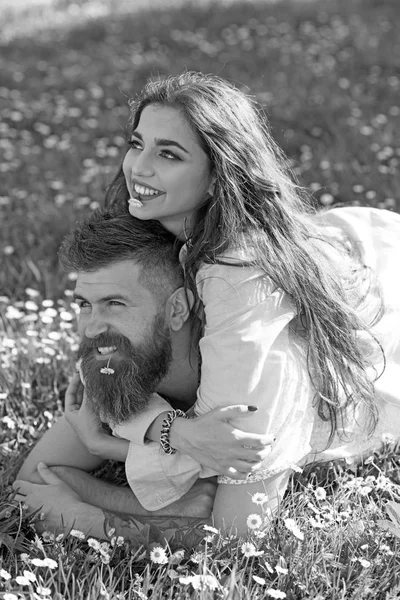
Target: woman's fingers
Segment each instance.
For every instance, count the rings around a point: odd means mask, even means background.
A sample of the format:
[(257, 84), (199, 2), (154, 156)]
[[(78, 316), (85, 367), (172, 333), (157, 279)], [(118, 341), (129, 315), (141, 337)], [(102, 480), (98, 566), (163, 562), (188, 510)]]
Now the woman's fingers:
[(261, 449), (257, 449), (248, 447), (242, 447), (241, 450), (237, 451), (237, 459), (253, 463), (256, 462), (260, 462), (267, 458), (271, 452), (271, 446), (267, 446), (265, 447), (261, 447)]
[(253, 405), (238, 404), (236, 405), (232, 405), (216, 409), (215, 410), (220, 412), (223, 419), (226, 420), (237, 417), (238, 415), (245, 416), (243, 415), (253, 414), (258, 411), (258, 407)]
[(257, 449), (261, 449), (267, 446), (271, 446), (275, 440), (274, 434), (264, 434), (252, 433), (246, 432), (236, 428), (237, 429), (232, 430), (232, 433), (236, 439), (239, 444), (244, 447), (251, 447)]

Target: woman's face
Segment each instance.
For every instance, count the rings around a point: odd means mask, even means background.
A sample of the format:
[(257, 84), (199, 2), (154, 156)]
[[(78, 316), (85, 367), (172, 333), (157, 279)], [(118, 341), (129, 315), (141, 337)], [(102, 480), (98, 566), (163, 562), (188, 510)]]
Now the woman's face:
[(129, 212), (135, 217), (143, 220), (154, 219), (159, 221), (164, 227), (178, 236), (182, 234), (184, 228), (190, 227), (190, 217), (198, 206), (212, 194), (214, 178), (212, 174), (210, 162), (183, 114), (178, 109), (160, 105), (148, 105), (142, 112), (137, 127), (131, 135), (130, 144), (131, 148), (126, 155), (123, 164), (123, 170), (130, 195)]

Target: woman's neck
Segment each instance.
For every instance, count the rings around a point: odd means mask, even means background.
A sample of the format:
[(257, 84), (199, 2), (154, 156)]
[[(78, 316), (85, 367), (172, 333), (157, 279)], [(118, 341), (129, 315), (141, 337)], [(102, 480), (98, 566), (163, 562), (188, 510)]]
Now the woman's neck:
[(184, 218), (172, 218), (160, 219), (159, 222), (166, 230), (172, 233), (181, 241), (186, 242), (192, 231), (192, 228), (189, 216)]

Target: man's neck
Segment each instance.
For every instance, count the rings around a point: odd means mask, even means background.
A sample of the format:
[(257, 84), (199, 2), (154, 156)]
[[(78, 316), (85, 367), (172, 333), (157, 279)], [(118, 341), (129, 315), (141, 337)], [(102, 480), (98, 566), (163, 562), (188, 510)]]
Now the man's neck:
[(172, 402), (174, 401), (180, 405), (186, 410), (193, 405), (196, 400), (197, 391), (199, 383), (199, 354), (196, 348), (194, 350), (188, 342), (183, 344), (178, 343), (173, 345), (173, 359), (167, 375), (160, 383), (157, 389), (157, 393), (168, 398)]

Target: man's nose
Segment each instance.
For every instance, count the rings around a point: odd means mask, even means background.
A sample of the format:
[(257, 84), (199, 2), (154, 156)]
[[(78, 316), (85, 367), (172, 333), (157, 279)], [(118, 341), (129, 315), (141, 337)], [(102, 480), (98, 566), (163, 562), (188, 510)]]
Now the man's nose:
[(93, 339), (97, 337), (102, 334), (107, 332), (108, 328), (106, 321), (99, 316), (92, 316), (91, 320), (86, 326), (84, 333), (87, 338)]

